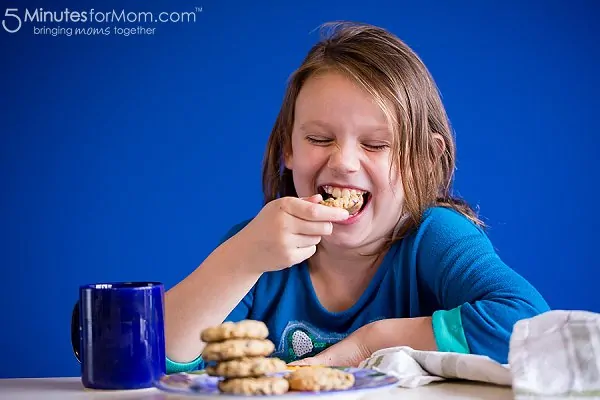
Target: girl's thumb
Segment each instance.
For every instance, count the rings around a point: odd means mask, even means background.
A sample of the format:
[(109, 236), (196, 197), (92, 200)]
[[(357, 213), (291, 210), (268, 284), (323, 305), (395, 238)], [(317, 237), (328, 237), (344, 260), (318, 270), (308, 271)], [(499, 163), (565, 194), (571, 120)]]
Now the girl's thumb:
[(318, 203), (323, 200), (322, 196), (320, 194), (316, 194), (308, 197), (303, 197), (300, 199), (314, 203)]

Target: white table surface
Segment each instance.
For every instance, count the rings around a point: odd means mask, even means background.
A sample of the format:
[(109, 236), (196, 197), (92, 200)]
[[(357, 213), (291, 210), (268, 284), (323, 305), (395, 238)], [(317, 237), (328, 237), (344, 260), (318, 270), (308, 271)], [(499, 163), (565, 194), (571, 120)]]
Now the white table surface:
[[(92, 399), (97, 400), (107, 399), (148, 400), (192, 399), (194, 397), (185, 397), (175, 396), (152, 388), (132, 391), (95, 391), (84, 389), (79, 378), (34, 378), (12, 379), (0, 379), (0, 399), (21, 400), (19, 399), (35, 400), (39, 399), (52, 400)], [(361, 395), (360, 400), (383, 400), (472, 399), (496, 400), (513, 399), (512, 388), (473, 383), (461, 382), (443, 382), (441, 383), (432, 383), (428, 385), (412, 389), (399, 388), (383, 391), (375, 391), (369, 395)], [(335, 396), (335, 400), (340, 400), (346, 398), (341, 396)]]

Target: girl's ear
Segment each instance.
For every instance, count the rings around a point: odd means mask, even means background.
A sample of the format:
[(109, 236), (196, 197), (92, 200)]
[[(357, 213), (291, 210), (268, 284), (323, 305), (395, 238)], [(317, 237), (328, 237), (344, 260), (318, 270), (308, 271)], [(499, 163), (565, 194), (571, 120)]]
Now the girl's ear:
[(291, 152), (288, 152), (286, 151), (283, 158), (284, 160), (284, 165), (287, 169), (292, 170), (293, 160), (293, 156)]
[(440, 158), (442, 155), (446, 150), (446, 146), (442, 135), (434, 132), (433, 137), (433, 143), (434, 147), (435, 155), (436, 158)]
[(293, 168), (293, 154), (291, 146), (291, 143), (286, 144), (283, 145), (283, 160), (285, 168), (292, 170)]

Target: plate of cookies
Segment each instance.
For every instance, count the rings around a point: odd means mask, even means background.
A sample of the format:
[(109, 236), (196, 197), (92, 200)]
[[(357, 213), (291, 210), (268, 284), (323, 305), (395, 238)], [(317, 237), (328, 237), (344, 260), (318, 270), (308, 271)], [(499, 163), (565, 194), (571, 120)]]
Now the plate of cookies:
[(204, 370), (165, 375), (154, 385), (161, 391), (183, 396), (200, 397), (288, 397), (344, 394), (349, 395), (380, 389), (388, 389), (398, 384), (397, 378), (374, 370), (344, 367), (306, 366), (289, 366), (281, 359), (270, 356), (276, 347), (268, 338), (268, 328), (262, 321), (245, 320), (236, 323), (226, 322), (218, 326), (206, 329), (201, 334), (201, 340), (206, 343), (202, 356), (207, 365)]

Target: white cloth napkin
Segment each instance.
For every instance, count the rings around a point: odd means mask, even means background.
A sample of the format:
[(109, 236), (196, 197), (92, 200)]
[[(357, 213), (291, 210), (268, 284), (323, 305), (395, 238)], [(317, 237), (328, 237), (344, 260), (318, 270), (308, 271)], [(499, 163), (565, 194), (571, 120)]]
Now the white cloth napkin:
[(399, 385), (403, 387), (412, 388), (420, 386), (436, 381), (441, 381), (447, 379), (461, 379), (510, 386), (512, 381), (510, 371), (507, 365), (500, 364), (485, 356), (445, 352), (420, 351), (407, 347), (395, 347), (374, 352), (372, 356), (361, 363), (360, 368), (369, 368), (392, 375), (400, 380)]
[(551, 311), (530, 319), (521, 321), (516, 324), (510, 341), (509, 362), (513, 379), (513, 391), (518, 395), (570, 396), (575, 397), (600, 398), (600, 314), (584, 311)]
[(410, 388), (448, 379), (458, 379), (488, 383), (512, 387), (516, 397), (555, 396), (583, 396), (587, 398), (600, 397), (600, 314), (583, 311), (566, 311), (558, 310), (545, 313), (532, 318), (521, 320), (515, 324), (509, 346), (509, 364), (504, 365), (484, 356), (445, 352), (419, 351), (406, 347), (397, 347), (380, 350), (361, 363), (360, 368), (369, 368), (396, 376), (400, 381), (399, 386)]

